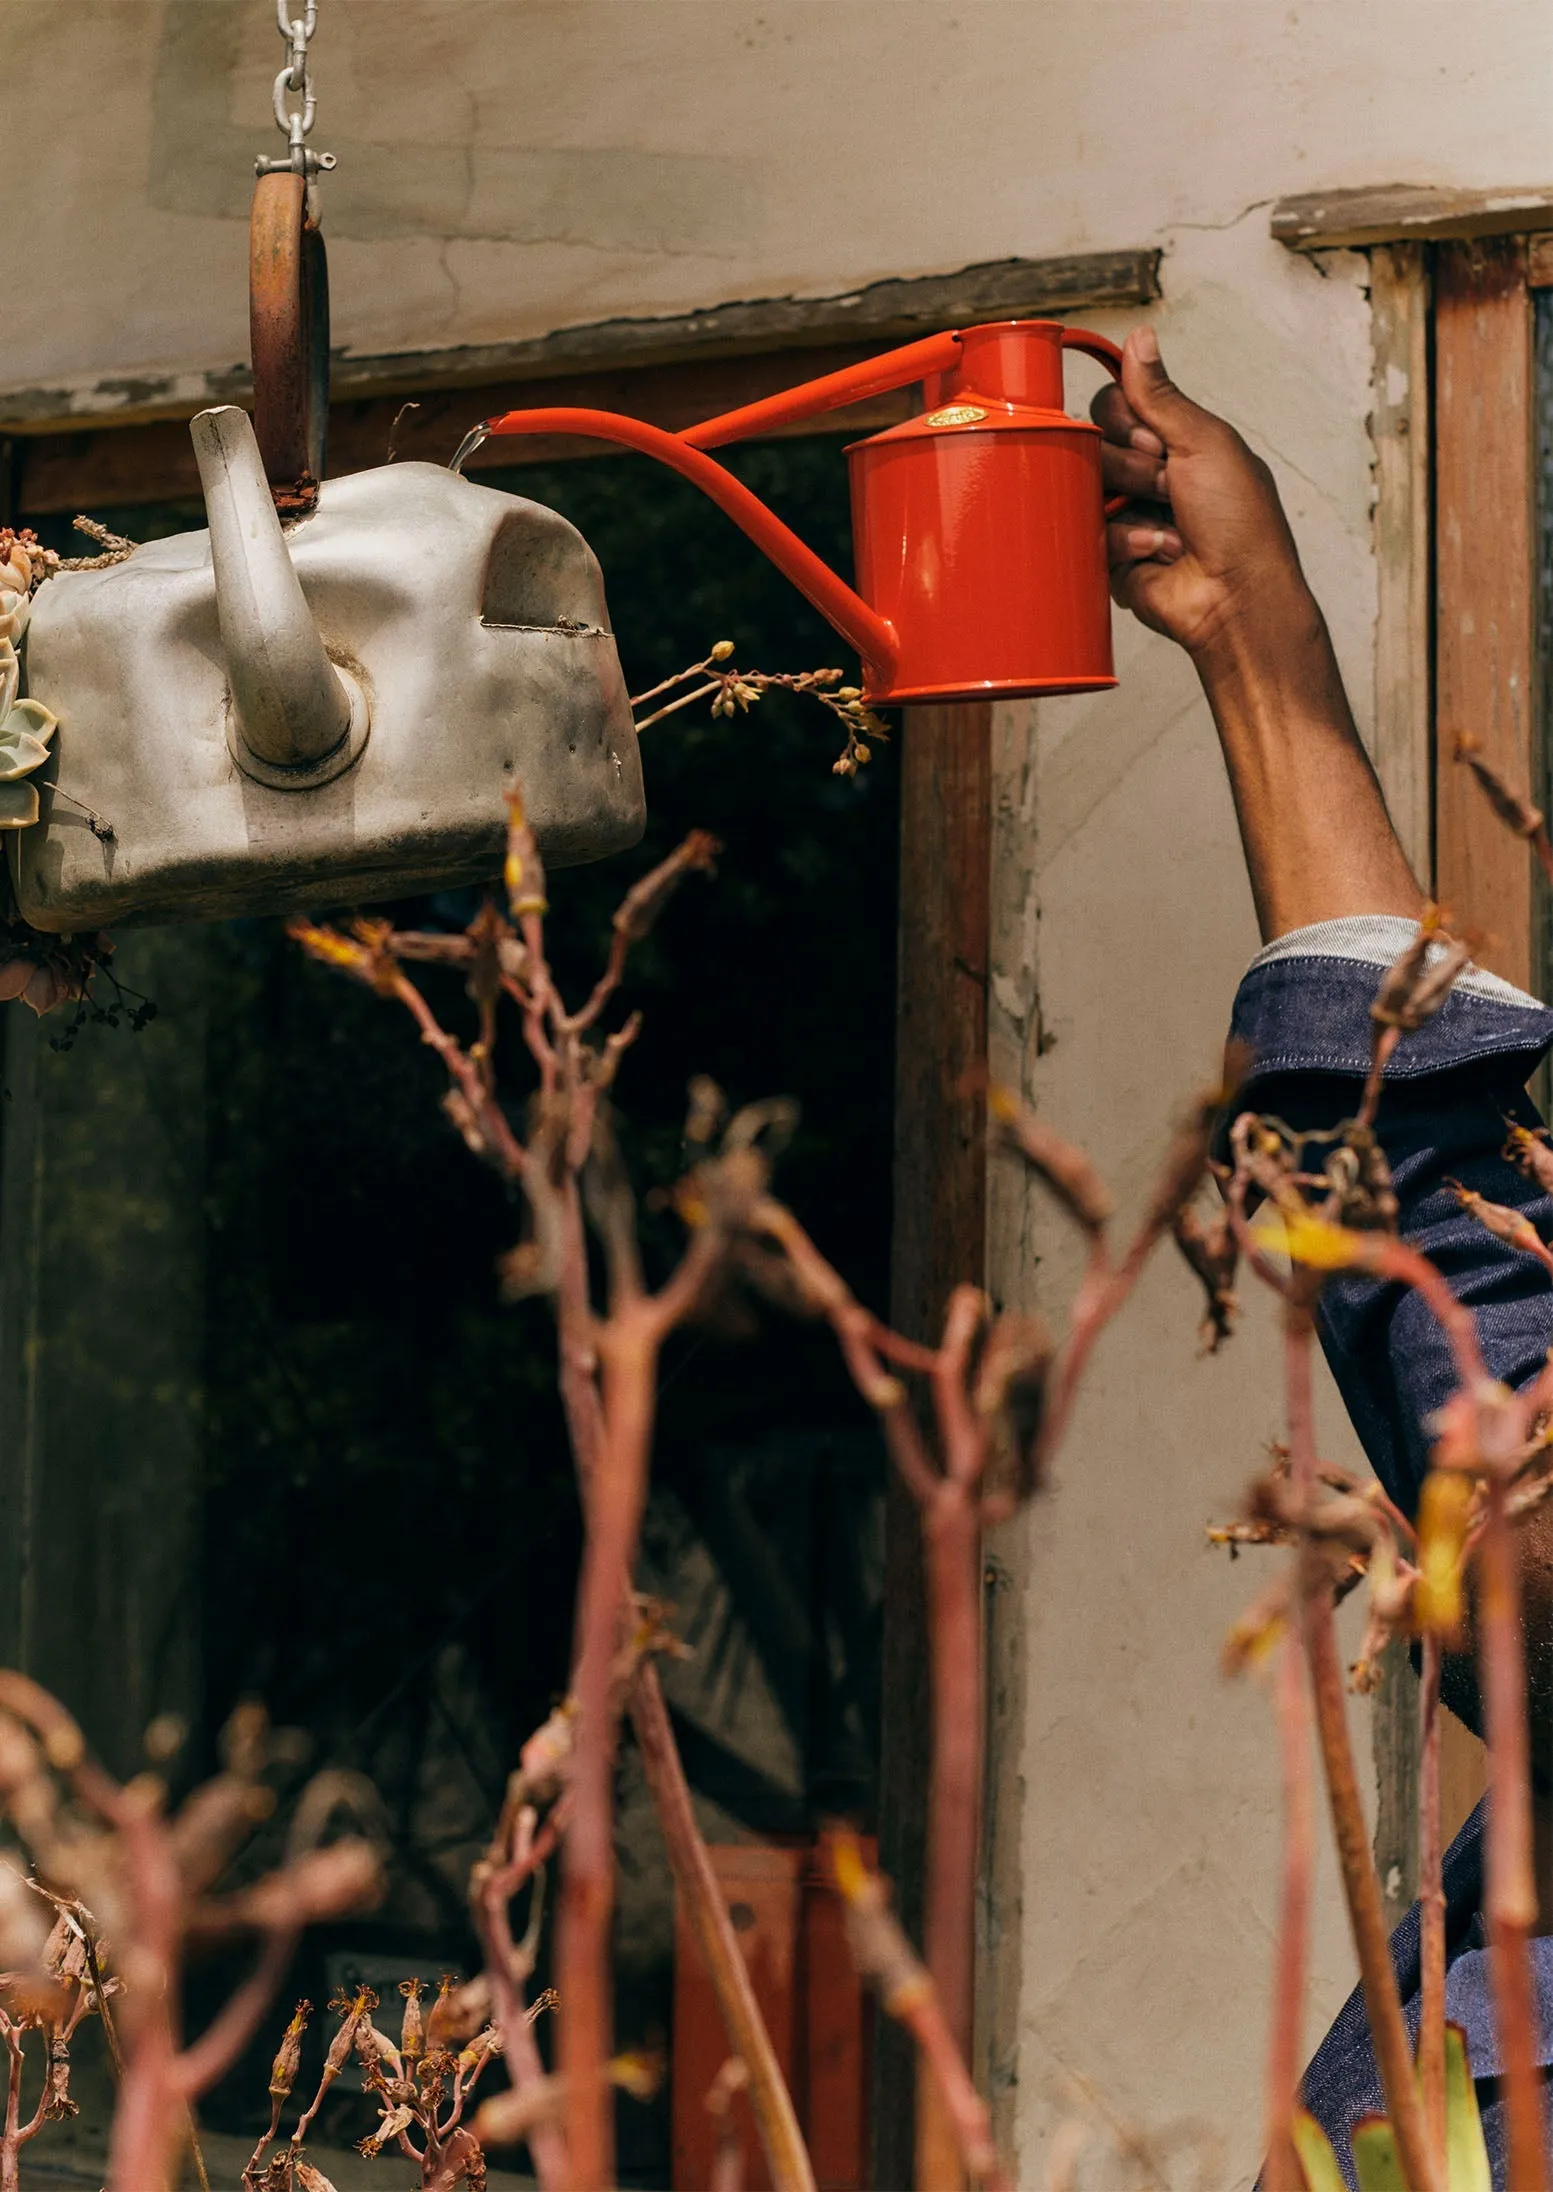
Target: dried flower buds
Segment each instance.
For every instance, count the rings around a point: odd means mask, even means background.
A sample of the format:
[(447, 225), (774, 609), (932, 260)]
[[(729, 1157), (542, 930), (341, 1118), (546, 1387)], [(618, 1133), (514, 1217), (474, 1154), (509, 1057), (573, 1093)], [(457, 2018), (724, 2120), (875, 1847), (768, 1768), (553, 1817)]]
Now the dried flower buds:
[(530, 915), (543, 915), (547, 910), (544, 871), (536, 839), (528, 825), (521, 787), (514, 785), (507, 791), (508, 827), (503, 879), (510, 915), (516, 921)]
[(400, 1983), (399, 1991), (405, 2002), (400, 2043), (400, 2055), (407, 2064), (416, 2062), (424, 2051), (425, 2039), (423, 2014), (420, 2005), (424, 1986), (420, 1978), (410, 1978)]
[(1167, 1229), (1196, 1192), (1207, 1170), (1214, 1131), (1226, 1107), (1232, 1102), (1250, 1067), (1250, 1053), (1246, 1046), (1237, 1042), (1227, 1045), (1220, 1080), (1197, 1093), (1176, 1128), (1139, 1227), (1140, 1238), (1154, 1238)]
[(627, 945), (645, 937), (682, 878), (691, 872), (714, 873), (715, 862), (722, 849), (720, 842), (707, 831), (693, 829), (666, 859), (629, 889), (613, 917), (614, 933)]
[(1061, 1205), (1081, 1227), (1092, 1234), (1103, 1231), (1115, 1209), (1109, 1191), (1085, 1151), (1056, 1135), (1008, 1089), (995, 1084), (988, 1089), (988, 1111), (1001, 1132), (1002, 1145), (1016, 1152), (1039, 1173)]
[(1553, 1257), (1531, 1220), (1520, 1211), (1491, 1201), (1453, 1179), (1447, 1181), (1460, 1207), (1497, 1238), (1553, 1269)]
[(397, 2141), (410, 2127), (414, 2120), (413, 2110), (407, 2105), (401, 2104), (385, 2112), (374, 2131), (359, 2142), (358, 2151), (371, 2158), (380, 2155), (389, 2143)]
[(1420, 1633), (1435, 1633), (1449, 1645), (1458, 1642), (1465, 1618), (1464, 1573), (1468, 1533), (1474, 1510), (1475, 1494), (1471, 1479), (1458, 1471), (1435, 1469), (1427, 1476), (1421, 1491), (1418, 1515), (1418, 1573), (1413, 1586), (1411, 1604), (1414, 1628)]
[(995, 1452), (986, 1474), (989, 1493), (1021, 1495), (1032, 1487), (1035, 1457), (1046, 1410), (1047, 1383), (1056, 1348), (1050, 1329), (1038, 1315), (1006, 1312), (995, 1320), (985, 1338), (970, 1395), (975, 1412), (995, 1425)]
[(1266, 1206), (1252, 1222), (1252, 1235), (1263, 1249), (1287, 1255), (1290, 1261), (1313, 1270), (1332, 1272), (1364, 1265), (1365, 1239), (1298, 1207)]
[(273, 2063), (268, 2089), (270, 2095), (276, 2102), (284, 2102), (293, 2090), (300, 2062), (302, 2037), (307, 2030), (312, 2004), (305, 1998), (298, 2003), (288, 2024)]
[(1170, 1228), (1178, 1249), (1204, 1289), (1206, 1308), (1199, 1335), (1203, 1353), (1216, 1353), (1233, 1332), (1239, 1306), (1234, 1288), (1238, 1265), (1238, 1246), (1227, 1215), (1207, 1223), (1189, 1204), (1178, 1210)]
[(390, 931), (386, 923), (356, 923), (354, 936), (347, 936), (332, 927), (317, 925), (300, 918), (287, 923), (287, 934), (315, 960), (349, 975), (381, 994), (392, 994), (399, 977), (397, 963), (390, 948)]
[(1553, 1194), (1553, 1148), (1546, 1128), (1531, 1129), (1517, 1124), (1510, 1124), (1502, 1155), (1526, 1177), (1532, 1180), (1546, 1193)]
[(1516, 835), (1531, 840), (1543, 829), (1544, 815), (1525, 796), (1513, 790), (1501, 773), (1484, 758), (1481, 741), (1473, 735), (1464, 733), (1455, 740), (1454, 759), (1470, 769), (1498, 819)]
[(1418, 935), (1387, 971), (1369, 1010), (1377, 1029), (1407, 1033), (1420, 1028), (1441, 1009), (1461, 972), (1470, 964), (1471, 948), (1469, 942), (1445, 934), (1440, 909), (1430, 904), (1420, 922)]

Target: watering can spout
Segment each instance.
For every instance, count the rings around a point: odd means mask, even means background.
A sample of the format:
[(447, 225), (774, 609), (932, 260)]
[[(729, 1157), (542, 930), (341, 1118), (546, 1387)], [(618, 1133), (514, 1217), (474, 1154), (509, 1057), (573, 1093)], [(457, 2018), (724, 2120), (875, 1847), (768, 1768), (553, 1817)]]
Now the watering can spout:
[(228, 406), (201, 411), (190, 426), (207, 514), (221, 642), (230, 686), (235, 756), (246, 767), (245, 754), (269, 769), (307, 769), (342, 749), (352, 728), (353, 696), (330, 660), (305, 599), (275, 508), (251, 423), (243, 410)]

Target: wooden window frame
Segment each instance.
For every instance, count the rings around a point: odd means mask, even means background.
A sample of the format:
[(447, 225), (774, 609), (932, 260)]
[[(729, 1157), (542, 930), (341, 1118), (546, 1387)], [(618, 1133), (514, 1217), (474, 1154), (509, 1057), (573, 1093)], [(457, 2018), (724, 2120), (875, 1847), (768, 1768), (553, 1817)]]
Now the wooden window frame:
[[(1550, 976), (1547, 894), (1531, 856), (1517, 857), (1454, 748), (1469, 733), (1506, 778), (1545, 805), (1551, 772), (1544, 671), (1549, 639), (1537, 384), (1537, 291), (1553, 288), (1553, 195), (1542, 189), (1492, 193), (1391, 186), (1286, 199), (1273, 209), (1272, 234), (1297, 252), (1360, 248), (1370, 251), (1374, 354), (1375, 540), (1378, 585), (1373, 756), (1399, 835), (1421, 881), (1480, 936), (1479, 962), (1538, 995)], [(1376, 1853), (1395, 1917), (1413, 1898), (1417, 1689), (1402, 1648), (1393, 1647), (1372, 1720), (1378, 1795)], [(1447, 1834), (1461, 1824), (1485, 1789), (1485, 1753), (1479, 1740), (1447, 1713), (1442, 1748), (1442, 1806)]]

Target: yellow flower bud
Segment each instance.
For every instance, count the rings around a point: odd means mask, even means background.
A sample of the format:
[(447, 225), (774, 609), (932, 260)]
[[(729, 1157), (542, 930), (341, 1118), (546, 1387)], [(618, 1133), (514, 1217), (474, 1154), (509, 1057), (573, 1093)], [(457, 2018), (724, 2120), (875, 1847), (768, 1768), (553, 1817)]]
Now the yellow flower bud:
[(1450, 1638), (1459, 1633), (1464, 1617), (1463, 1571), (1467, 1532), (1471, 1520), (1473, 1488), (1468, 1477), (1451, 1470), (1434, 1470), (1426, 1479), (1421, 1492), (1418, 1519), (1418, 1576), (1413, 1595), (1414, 1620), (1419, 1630)]

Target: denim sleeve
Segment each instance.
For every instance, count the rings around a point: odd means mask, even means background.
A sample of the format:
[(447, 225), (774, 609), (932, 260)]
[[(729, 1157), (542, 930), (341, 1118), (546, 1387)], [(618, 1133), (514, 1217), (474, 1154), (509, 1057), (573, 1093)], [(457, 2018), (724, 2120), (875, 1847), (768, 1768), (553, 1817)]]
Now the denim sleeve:
[[(1401, 1235), (1438, 1265), (1457, 1297), (1473, 1307), (1488, 1369), (1513, 1388), (1539, 1372), (1553, 1343), (1553, 1283), (1538, 1261), (1498, 1240), (1460, 1208), (1448, 1180), (1525, 1212), (1546, 1238), (1553, 1227), (1553, 1203), (1502, 1156), (1508, 1123), (1539, 1124), (1524, 1084), (1553, 1039), (1553, 1012), (1494, 976), (1469, 968), (1434, 1019), (1401, 1040), (1389, 1069), (1376, 1127), (1395, 1176)], [(1254, 1064), (1241, 1103), (1304, 1130), (1331, 1126), (1356, 1110), (1370, 1057), (1370, 1006), (1382, 973), (1417, 934), (1413, 922), (1378, 916), (1320, 924), (1278, 940), (1254, 961), (1236, 996), (1231, 1032), (1250, 1046)], [(1326, 1358), (1375, 1472), (1391, 1496), (1411, 1514), (1427, 1464), (1427, 1421), (1453, 1390), (1453, 1369), (1439, 1326), (1413, 1293), (1392, 1285), (1339, 1276), (1323, 1288), (1317, 1323)]]

